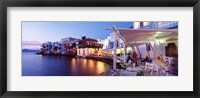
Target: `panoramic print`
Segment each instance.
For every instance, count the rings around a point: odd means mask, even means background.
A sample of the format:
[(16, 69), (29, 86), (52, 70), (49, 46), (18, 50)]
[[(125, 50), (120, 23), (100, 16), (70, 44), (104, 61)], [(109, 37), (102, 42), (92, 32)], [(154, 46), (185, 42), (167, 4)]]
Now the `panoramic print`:
[(98, 21), (47, 21), (23, 21), (22, 24), (22, 76), (178, 76), (178, 21), (115, 21), (102, 21), (104, 22)]

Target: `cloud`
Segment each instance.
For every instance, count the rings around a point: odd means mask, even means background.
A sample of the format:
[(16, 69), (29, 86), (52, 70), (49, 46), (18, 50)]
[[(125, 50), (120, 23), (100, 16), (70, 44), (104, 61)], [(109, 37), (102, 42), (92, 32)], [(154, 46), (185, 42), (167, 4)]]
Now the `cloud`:
[(43, 44), (37, 41), (22, 41), (22, 45), (40, 45)]

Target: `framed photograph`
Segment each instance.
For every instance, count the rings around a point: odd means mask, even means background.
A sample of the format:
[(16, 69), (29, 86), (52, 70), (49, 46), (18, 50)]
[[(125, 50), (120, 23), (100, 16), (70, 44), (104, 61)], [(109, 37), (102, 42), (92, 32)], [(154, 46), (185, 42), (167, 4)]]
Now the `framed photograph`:
[(88, 97), (116, 97), (135, 98), (139, 97), (146, 98), (158, 98), (162, 97), (167, 98), (195, 98), (199, 97), (199, 39), (199, 22), (200, 4), (199, 0), (131, 0), (103, 0), (99, 1), (85, 0), (37, 0), (33, 1), (29, 0), (5, 0), (0, 2), (0, 31), (1, 29), (0, 53), (1, 57), (0, 62), (1, 76), (0, 85), (1, 97), (10, 98), (54, 97), (56, 98), (63, 97), (73, 97), (77, 98)]

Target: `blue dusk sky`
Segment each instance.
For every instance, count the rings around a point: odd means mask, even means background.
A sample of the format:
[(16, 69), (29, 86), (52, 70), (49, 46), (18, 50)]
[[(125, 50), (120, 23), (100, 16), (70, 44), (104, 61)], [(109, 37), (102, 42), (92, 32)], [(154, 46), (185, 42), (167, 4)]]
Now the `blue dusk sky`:
[(107, 38), (107, 35), (108, 37), (110, 33), (115, 32), (112, 30), (106, 30), (106, 28), (111, 28), (113, 24), (114, 25), (118, 28), (129, 28), (133, 26), (133, 22), (22, 22), (22, 49), (39, 49), (41, 44), (48, 41), (54, 42), (55, 41), (59, 41), (63, 38), (70, 37), (77, 38), (81, 38), (81, 36), (86, 36), (89, 38), (97, 39), (101, 39), (103, 40)]

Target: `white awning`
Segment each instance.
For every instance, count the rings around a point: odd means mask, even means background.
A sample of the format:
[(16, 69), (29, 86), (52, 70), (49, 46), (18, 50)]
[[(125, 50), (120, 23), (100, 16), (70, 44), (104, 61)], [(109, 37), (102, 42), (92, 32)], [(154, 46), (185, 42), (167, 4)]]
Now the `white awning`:
[[(176, 29), (116, 29), (118, 32), (119, 37), (121, 37), (125, 42), (126, 43), (134, 43), (136, 45), (138, 41), (143, 41), (152, 40), (156, 38), (158, 38), (170, 36), (177, 36), (178, 34), (178, 30)], [(139, 42), (138, 45), (143, 43), (143, 44), (146, 42)]]
[(147, 43), (126, 43), (126, 46), (139, 46)]

